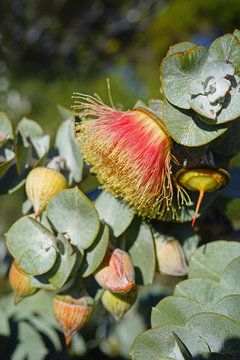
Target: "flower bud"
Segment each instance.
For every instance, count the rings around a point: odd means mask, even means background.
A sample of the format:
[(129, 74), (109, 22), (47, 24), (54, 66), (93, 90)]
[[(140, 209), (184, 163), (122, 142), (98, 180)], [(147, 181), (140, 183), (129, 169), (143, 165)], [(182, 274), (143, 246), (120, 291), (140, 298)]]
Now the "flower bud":
[(15, 305), (16, 305), (25, 297), (30, 296), (37, 292), (39, 289), (31, 286), (29, 276), (22, 270), (18, 267), (16, 260), (14, 260), (11, 265), (9, 273), (9, 281), (15, 295), (14, 300)]
[(135, 285), (135, 275), (133, 265), (130, 257), (127, 252), (123, 251), (119, 249), (115, 249), (112, 253), (108, 254), (103, 261), (102, 265), (100, 267), (95, 273), (95, 278), (99, 285), (104, 288), (110, 291), (118, 293), (125, 293), (131, 290)]
[(205, 192), (212, 192), (221, 189), (227, 185), (230, 180), (230, 176), (228, 172), (223, 169), (217, 168), (213, 166), (209, 165), (203, 165), (196, 167), (190, 167), (182, 169), (175, 175), (177, 182), (182, 186), (183, 186), (189, 190), (194, 191), (200, 191), (199, 196), (196, 208), (194, 217), (192, 222), (192, 226), (194, 226), (203, 196)]
[(69, 295), (58, 295), (54, 297), (53, 303), (54, 315), (59, 325), (63, 330), (65, 337), (66, 345), (69, 345), (72, 337), (76, 332), (86, 324), (90, 317), (93, 311), (94, 307), (94, 303), (92, 298), (88, 296), (84, 296), (80, 298), (75, 299)]
[(137, 289), (136, 287), (126, 294), (114, 294), (111, 292), (107, 290), (104, 291), (101, 298), (102, 303), (106, 310), (114, 316), (117, 321), (120, 321), (125, 313), (131, 308), (135, 301), (137, 297)]
[(26, 192), (29, 199), (32, 202), (34, 211), (35, 217), (38, 217), (39, 215), (44, 209), (48, 203), (56, 194), (62, 190), (67, 187), (67, 181), (65, 177), (59, 172), (53, 169), (45, 167), (38, 167), (30, 171), (26, 179)]
[(155, 239), (156, 247), (156, 254), (160, 273), (163, 273), (168, 275), (179, 276), (183, 276), (187, 274), (188, 268), (185, 259), (184, 253), (181, 245), (179, 241), (173, 238), (162, 235), (158, 235)]

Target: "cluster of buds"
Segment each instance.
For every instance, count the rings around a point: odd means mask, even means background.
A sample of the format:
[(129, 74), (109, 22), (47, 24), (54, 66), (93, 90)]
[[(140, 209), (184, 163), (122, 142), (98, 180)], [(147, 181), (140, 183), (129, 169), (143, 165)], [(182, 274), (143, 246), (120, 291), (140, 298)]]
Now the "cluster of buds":
[[(95, 274), (95, 278), (100, 285), (105, 289), (101, 298), (104, 307), (119, 321), (127, 310), (128, 311), (136, 299), (137, 293), (135, 286), (134, 271), (130, 256), (125, 252), (119, 249), (115, 249), (114, 251), (106, 255), (104, 260)], [(84, 296), (79, 298), (74, 298), (69, 295), (58, 295), (54, 297), (53, 305), (55, 318), (62, 329), (64, 333), (67, 347), (69, 345), (73, 335), (87, 323), (94, 309), (94, 302), (92, 298), (88, 296)]]

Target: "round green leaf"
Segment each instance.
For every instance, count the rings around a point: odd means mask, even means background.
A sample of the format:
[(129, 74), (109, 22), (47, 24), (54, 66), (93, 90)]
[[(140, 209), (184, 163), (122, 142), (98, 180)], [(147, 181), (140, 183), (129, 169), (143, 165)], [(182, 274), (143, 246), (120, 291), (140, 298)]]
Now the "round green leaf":
[(75, 182), (80, 182), (82, 178), (83, 168), (83, 156), (81, 150), (81, 146), (79, 142), (75, 139), (74, 134), (74, 121), (73, 117), (66, 119), (59, 128), (56, 135), (56, 147), (58, 148), (60, 156), (66, 159), (66, 165), (70, 172), (70, 175)]
[(136, 279), (136, 284), (143, 285), (148, 285), (152, 283), (154, 277), (155, 271), (155, 254), (154, 241), (149, 225), (137, 218), (135, 218), (130, 226), (127, 230), (123, 235), (124, 239), (126, 240), (126, 244), (127, 250), (130, 255), (135, 269)]
[(171, 55), (171, 54), (179, 52), (183, 52), (191, 49), (195, 47), (196, 47), (196, 45), (195, 43), (190, 41), (185, 41), (187, 42), (181, 42), (173, 45), (169, 47), (168, 51), (166, 55), (167, 56)]
[(192, 96), (188, 93), (190, 83), (193, 79), (199, 77), (200, 70), (203, 65), (206, 61), (208, 54), (208, 49), (202, 46), (195, 46), (195, 47), (183, 53), (174, 53), (164, 58), (161, 64), (160, 69), (161, 75), (161, 79), (163, 91), (167, 99), (173, 104), (181, 108), (187, 109), (191, 108), (188, 102)]
[(98, 233), (100, 224), (98, 214), (94, 206), (88, 198), (76, 187), (73, 189), (69, 189), (63, 190), (56, 195), (49, 203), (46, 210), (47, 216), (57, 231), (64, 234), (69, 239), (71, 244), (76, 246), (80, 251), (91, 246)]
[(236, 29), (235, 29), (233, 33), (233, 36), (234, 34), (237, 38), (239, 42), (240, 40), (240, 30)]
[(15, 148), (16, 158), (16, 165), (18, 174), (20, 175), (29, 167), (29, 163), (32, 152), (32, 148), (30, 145), (26, 146), (20, 145), (21, 144), (16, 144)]
[(85, 251), (83, 261), (80, 270), (80, 272), (84, 278), (92, 274), (98, 267), (101, 263), (106, 253), (108, 247), (109, 239), (109, 229), (107, 225), (105, 225), (101, 224), (99, 232), (93, 244), (86, 250)]
[(209, 58), (213, 60), (216, 59), (224, 59), (229, 60), (230, 55), (232, 51), (236, 46), (240, 46), (237, 39), (235, 35), (231, 34), (226, 34), (222, 36), (215, 39), (212, 43), (209, 48)]
[(239, 106), (240, 98), (240, 86), (236, 85), (230, 90), (228, 95), (225, 99), (222, 105), (222, 107), (220, 111), (217, 115), (216, 124), (222, 124), (232, 120), (237, 119), (240, 115), (240, 104)]
[(219, 126), (208, 124), (200, 120), (198, 114), (192, 110), (188, 110), (180, 109), (172, 105), (165, 99), (163, 106), (163, 111), (164, 121), (170, 135), (176, 142), (182, 145), (193, 147), (205, 145), (224, 133), (228, 129), (229, 125), (219, 125)]
[(67, 281), (72, 271), (76, 261), (77, 254), (75, 253), (74, 252), (72, 247), (68, 241), (62, 234), (58, 234), (57, 240), (58, 248), (60, 254), (59, 259), (59, 264), (57, 264), (57, 269), (55, 270), (53, 266), (48, 273), (48, 280), (55, 288), (59, 289), (63, 287), (63, 286)]
[(121, 235), (129, 226), (133, 220), (134, 214), (133, 210), (124, 202), (120, 199), (114, 196), (110, 192), (103, 191), (98, 197), (95, 202), (96, 208), (99, 214), (100, 219), (107, 223), (112, 231), (114, 236), (117, 237)]
[(6, 235), (8, 249), (11, 254), (19, 263), (20, 268), (28, 274), (38, 275), (48, 272), (53, 266), (56, 259), (56, 241), (52, 233), (47, 230), (42, 224), (30, 217), (22, 217), (12, 225)]
[(190, 352), (189, 351), (189, 350), (179, 337), (178, 337), (176, 333), (173, 332), (173, 335), (175, 339), (176, 343), (180, 350), (182, 357), (183, 355), (184, 360), (193, 360), (193, 358)]
[(191, 258), (189, 264), (189, 270), (188, 274), (189, 278), (200, 277), (204, 277), (219, 281), (223, 273), (224, 269), (229, 262), (238, 256), (240, 256), (240, 243), (228, 241), (219, 241), (221, 240), (209, 243), (198, 248)]
[(231, 261), (225, 268), (222, 276), (220, 280), (220, 283), (227, 287), (233, 292), (239, 294), (240, 294), (240, 283), (239, 278), (240, 260), (240, 256)]
[(198, 96), (194, 97), (190, 100), (189, 99), (189, 103), (192, 109), (199, 114), (201, 121), (202, 119), (205, 123), (214, 124), (219, 124), (216, 120), (217, 116), (217, 113), (220, 111), (221, 107), (220, 103), (215, 102), (214, 104), (211, 104), (207, 96), (199, 94)]
[(226, 353), (237, 352), (239, 359), (240, 351), (240, 324), (223, 315), (218, 314), (214, 313), (201, 313), (194, 315), (186, 322), (186, 328), (190, 329), (196, 333), (204, 339), (208, 344), (212, 352), (221, 352)]
[[(32, 120), (25, 117), (18, 123), (18, 124), (16, 128), (16, 133), (17, 135), (20, 131), (24, 136), (26, 138), (31, 138), (29, 139), (41, 137), (43, 134), (43, 130), (40, 125), (36, 122)], [(25, 143), (24, 145), (26, 145)]]
[(238, 75), (240, 75), (240, 43), (237, 43), (231, 51), (231, 53), (229, 55), (228, 59), (235, 67), (237, 76)]
[(48, 151), (50, 146), (50, 136), (48, 135), (43, 135), (40, 137), (36, 138), (32, 138), (31, 141), (34, 148), (36, 152), (39, 159), (43, 157)]
[(160, 122), (162, 122), (163, 118), (163, 114), (162, 110), (163, 106), (163, 101), (159, 99), (153, 98), (152, 98), (148, 101), (149, 107), (148, 109), (157, 116)]
[(225, 296), (232, 294), (231, 291), (219, 283), (213, 280), (209, 279), (201, 279), (193, 278), (195, 279), (190, 279), (183, 281), (176, 285), (174, 292), (174, 295), (183, 296), (188, 297), (199, 302), (204, 305), (206, 305), (211, 310), (217, 301)]
[[(204, 112), (200, 111), (196, 108), (194, 109), (197, 111), (202, 114), (199, 116), (201, 120), (208, 124), (218, 125), (220, 124), (224, 124), (230, 121), (237, 119), (240, 115), (240, 107), (239, 103), (240, 99), (240, 85), (238, 84), (239, 80), (239, 76), (232, 87), (226, 96), (221, 108), (221, 109), (217, 114), (215, 119), (215, 115), (211, 117), (210, 115), (204, 114)], [(192, 100), (192, 102), (196, 102), (198, 97), (196, 99)], [(214, 108), (213, 105), (212, 108)], [(207, 117), (202, 117), (205, 116)]]
[(169, 296), (160, 301), (152, 310), (151, 317), (151, 326), (153, 327), (167, 325), (177, 325), (184, 326), (187, 320), (193, 315), (197, 313), (204, 312), (208, 311), (207, 307), (200, 303), (190, 298), (182, 296)]
[(193, 357), (201, 353), (209, 350), (206, 342), (194, 333), (183, 327), (179, 326), (160, 326), (153, 329), (144, 332), (139, 335), (135, 340), (130, 351), (130, 355), (133, 360), (144, 360), (149, 359), (154, 360), (158, 360), (160, 356), (167, 356), (172, 357), (176, 359), (181, 358), (181, 353), (179, 349), (176, 345), (176, 341), (173, 335), (173, 331), (177, 335), (189, 350)]
[(10, 165), (15, 156), (14, 152), (8, 149), (1, 148), (0, 151), (0, 180), (3, 177), (9, 168)]
[[(12, 139), (14, 138), (12, 126), (11, 122), (7, 115), (3, 112), (0, 112), (0, 132), (3, 132), (4, 134), (4, 138), (7, 139)], [(5, 142), (5, 141), (6, 140), (2, 141)], [(1, 140), (0, 143), (2, 142)]]
[[(204, 81), (208, 78), (212, 77), (216, 78), (214, 79), (216, 80), (220, 78), (224, 78), (227, 74), (233, 76), (235, 72), (235, 68), (234, 67), (231, 63), (224, 59), (214, 59), (216, 60), (211, 60), (206, 62), (202, 68), (201, 71), (201, 80)], [(225, 84), (226, 84), (226, 79), (223, 79)], [(229, 85), (229, 84), (228, 84), (227, 89), (228, 91)], [(223, 94), (222, 96), (225, 95), (225, 90)]]
[(214, 307), (214, 312), (224, 315), (230, 318), (235, 321), (240, 323), (240, 310), (239, 312), (240, 306), (240, 295), (229, 295), (219, 300)]

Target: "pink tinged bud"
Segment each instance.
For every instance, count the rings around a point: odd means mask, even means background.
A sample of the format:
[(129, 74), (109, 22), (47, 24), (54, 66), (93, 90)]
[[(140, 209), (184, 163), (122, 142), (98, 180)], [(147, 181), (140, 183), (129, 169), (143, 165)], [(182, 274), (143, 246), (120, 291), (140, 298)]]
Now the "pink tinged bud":
[(65, 336), (66, 346), (69, 346), (72, 336), (81, 328), (86, 324), (90, 317), (93, 311), (94, 307), (94, 303), (92, 298), (87, 296), (82, 297), (77, 299), (74, 298), (69, 295), (58, 295), (54, 297), (53, 303), (54, 315), (59, 325), (63, 330)]
[(163, 125), (155, 115), (146, 109), (141, 108), (137, 108), (131, 111), (121, 111), (111, 108), (96, 98), (82, 94), (76, 94), (76, 104), (75, 109), (80, 111), (80, 117), (84, 118), (82, 122), (76, 125), (77, 140), (81, 141), (84, 156), (87, 163), (92, 165), (92, 172), (96, 173), (99, 181), (105, 189), (122, 198), (131, 205), (134, 210), (141, 216), (151, 218), (157, 218), (162, 216), (162, 212), (168, 211), (172, 199), (173, 193), (170, 162), (171, 158), (172, 142)]
[(18, 267), (16, 260), (14, 260), (11, 265), (9, 273), (9, 281), (15, 295), (14, 300), (15, 305), (16, 305), (25, 297), (30, 296), (37, 292), (39, 289), (31, 286), (30, 281), (28, 274), (27, 274)]
[(117, 321), (120, 321), (125, 313), (130, 309), (136, 300), (137, 296), (137, 288), (135, 287), (134, 289), (126, 294), (114, 294), (108, 290), (104, 290), (104, 291), (101, 298), (102, 303), (105, 309), (114, 316)]
[(115, 249), (114, 251), (106, 256), (102, 264), (95, 274), (95, 278), (99, 285), (104, 288), (112, 292), (121, 293), (126, 293), (130, 291), (135, 285), (135, 275), (133, 266), (132, 261), (128, 253), (119, 249)]
[(184, 253), (181, 245), (179, 241), (173, 238), (168, 238), (162, 235), (160, 235), (155, 238), (156, 248), (156, 254), (160, 273), (163, 273), (168, 275), (179, 276), (183, 276), (187, 274), (188, 268), (185, 259)]

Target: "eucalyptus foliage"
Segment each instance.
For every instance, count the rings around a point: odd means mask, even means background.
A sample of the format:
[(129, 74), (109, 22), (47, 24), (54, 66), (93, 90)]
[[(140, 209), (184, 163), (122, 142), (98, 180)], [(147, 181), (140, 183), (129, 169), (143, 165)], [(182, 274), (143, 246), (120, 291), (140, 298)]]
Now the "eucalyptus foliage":
[[(185, 191), (177, 183), (175, 175), (182, 168), (201, 168), (207, 166), (228, 170), (231, 159), (240, 150), (239, 132), (240, 104), (240, 32), (236, 30), (213, 41), (209, 49), (189, 42), (172, 45), (160, 66), (162, 91), (162, 99), (150, 99), (147, 104), (140, 100), (135, 105), (153, 116), (154, 120), (164, 126), (167, 134), (173, 141), (171, 173), (173, 180), (173, 201), (162, 217), (150, 221), (137, 216), (129, 205), (120, 198), (102, 189), (88, 166), (84, 164), (81, 144), (75, 139), (74, 124), (83, 120), (73, 116), (70, 110), (59, 107), (63, 120), (57, 132), (54, 146), (50, 147), (50, 137), (34, 120), (23, 118), (14, 129), (7, 115), (0, 112), (0, 193), (10, 194), (24, 187), (28, 175), (33, 168), (49, 167), (66, 176), (68, 186), (52, 197), (41, 214), (32, 214), (34, 205), (25, 197), (22, 207), (23, 216), (14, 223), (6, 233), (6, 243), (9, 253), (28, 278), (31, 286), (40, 290), (14, 307), (12, 294), (3, 296), (0, 302), (0, 334), (3, 339), (3, 355), (14, 360), (55, 358), (63, 355), (66, 350), (62, 333), (53, 316), (52, 301), (55, 294), (80, 296), (88, 294), (93, 298), (95, 309), (91, 321), (73, 337), (68, 355), (79, 356), (86, 354), (91, 347), (99, 347), (102, 352), (111, 356), (117, 355), (135, 360), (148, 359), (240, 359), (240, 287), (239, 283), (240, 251), (239, 242), (221, 240), (211, 242), (212, 236), (201, 230), (201, 220), (199, 226), (191, 227), (198, 196), (195, 192), (184, 193), (188, 201), (180, 202), (180, 193)], [(136, 303), (118, 324), (100, 303), (104, 290), (97, 284), (94, 277), (104, 266), (112, 251), (117, 248), (127, 253), (135, 272), (134, 284), (138, 292)], [(220, 192), (205, 194), (198, 216), (210, 213), (211, 206)], [(225, 196), (231, 198), (236, 192), (236, 181), (232, 181), (224, 191)], [(122, 307), (130, 302), (129, 298), (114, 294), (117, 305)], [(151, 328), (147, 331), (146, 304), (151, 312)], [(186, 274), (188, 268), (188, 276), (178, 278), (169, 274)], [(124, 271), (122, 263), (117, 272)], [(160, 273), (167, 266), (169, 271)]]

